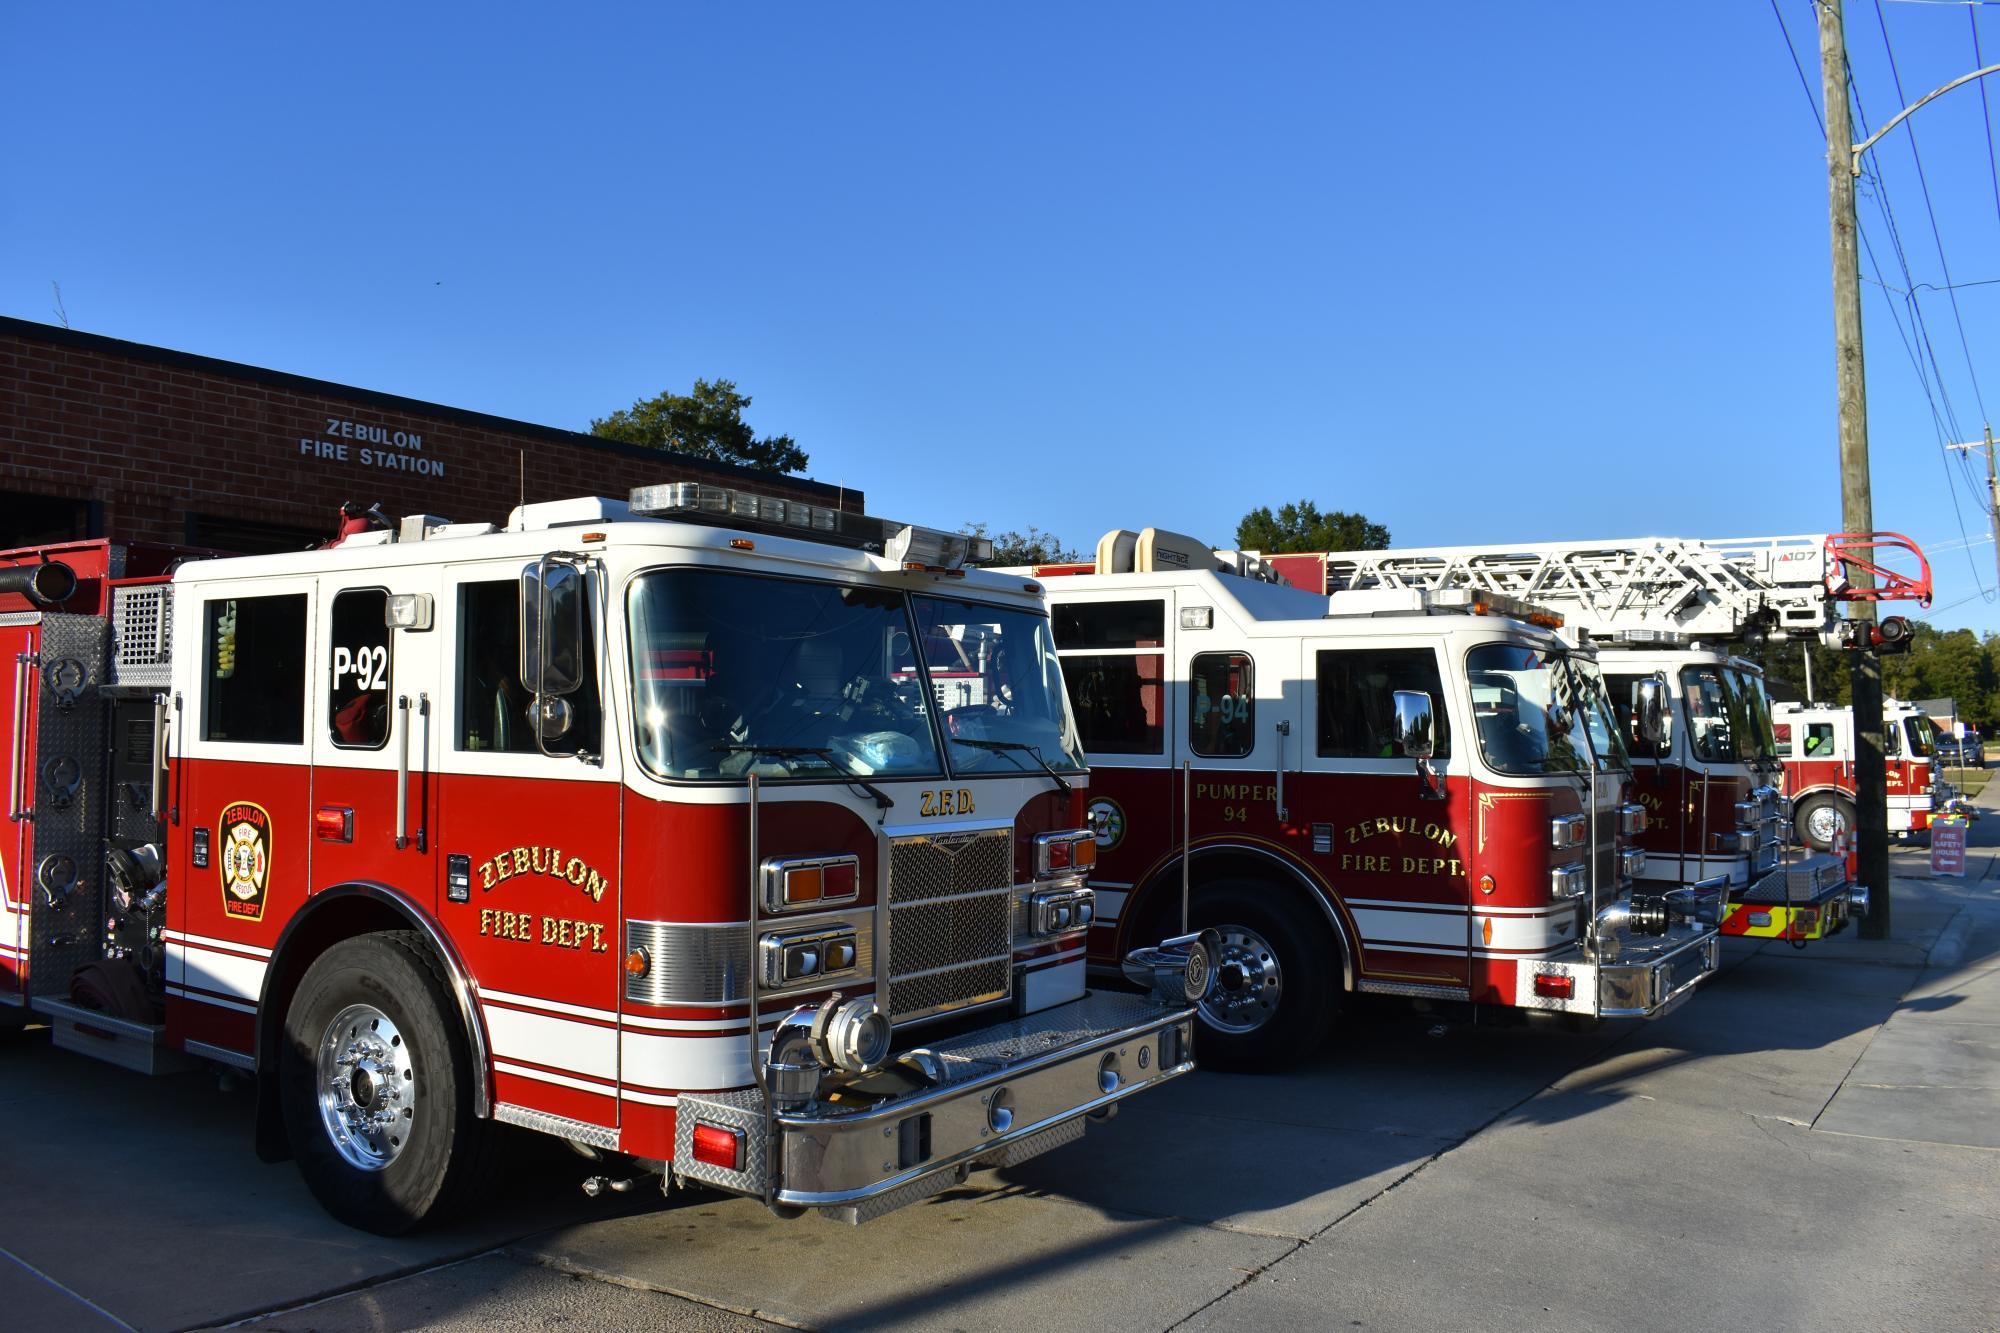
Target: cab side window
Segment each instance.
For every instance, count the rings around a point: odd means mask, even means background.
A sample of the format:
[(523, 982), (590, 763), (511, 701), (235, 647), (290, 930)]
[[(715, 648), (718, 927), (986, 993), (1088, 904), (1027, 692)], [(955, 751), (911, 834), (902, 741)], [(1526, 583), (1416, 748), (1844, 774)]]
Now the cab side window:
[(1394, 695), (1397, 690), (1421, 691), (1432, 700), (1435, 757), (1450, 757), (1450, 736), (1442, 684), (1435, 653), (1430, 647), (1321, 651), (1316, 654), (1317, 724), (1317, 754), (1328, 758), (1401, 758), (1403, 753), (1396, 737)]
[[(520, 680), (521, 634), (519, 581), (507, 579), (462, 584), (459, 590), (459, 631), (456, 681), (457, 713), (456, 749), (475, 752), (541, 753), (532, 726), (533, 693)], [(582, 687), (568, 698), (575, 715), (570, 732), (548, 746), (552, 752), (598, 751), (602, 730), (592, 617), (586, 614)]]
[(1233, 652), (1196, 653), (1191, 664), (1189, 682), (1190, 746), (1194, 755), (1230, 758), (1248, 756), (1254, 747), (1255, 680), (1254, 663), (1250, 655)]
[(332, 743), (339, 748), (380, 748), (388, 741), (391, 633), (386, 621), (388, 591), (379, 588), (344, 590), (332, 599), (329, 622), (330, 654), (328, 690), (328, 726)]
[(1149, 599), (1132, 601), (1069, 603), (1052, 607), (1052, 624), (1071, 707), (1085, 752), (1103, 754), (1160, 754), (1164, 752), (1164, 600)]
[(1807, 724), (1803, 756), (1809, 758), (1829, 758), (1833, 756), (1834, 748), (1834, 728), (1830, 722), (1820, 722)]
[(204, 604), (203, 740), (215, 742), (294, 745), (303, 743), (305, 731), (307, 659), (307, 595), (297, 594), (210, 600)]

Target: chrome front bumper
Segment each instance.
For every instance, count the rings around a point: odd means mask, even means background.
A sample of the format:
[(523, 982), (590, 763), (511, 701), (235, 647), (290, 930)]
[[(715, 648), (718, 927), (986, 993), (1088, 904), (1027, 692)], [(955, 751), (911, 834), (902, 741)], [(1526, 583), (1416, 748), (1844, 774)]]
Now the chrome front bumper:
[[(1620, 931), (1600, 931), (1598, 958), (1587, 959), (1581, 946), (1547, 959), (1517, 963), (1515, 1004), (1522, 1009), (1582, 1014), (1597, 1017), (1657, 1017), (1674, 1008), (1719, 968), (1720, 936), (1715, 926), (1675, 924), (1665, 936), (1639, 936)], [(1568, 995), (1544, 993), (1553, 988), (1546, 980), (1539, 991), (1535, 978), (1569, 978)]]
[[(1192, 1069), (1192, 1007), (1166, 1007), (1146, 996), (1094, 993), (1071, 1003), (927, 1046), (939, 1076), (934, 1086), (855, 1110), (818, 1102), (804, 1110), (770, 1115), (758, 1090), (682, 1094), (677, 1109), (673, 1171), (682, 1177), (792, 1208), (813, 1208), (834, 1219), (857, 1224), (951, 1187), (975, 1167), (1012, 1165), (1080, 1137), (1087, 1116)], [(695, 1161), (692, 1136), (698, 1123), (742, 1134), (742, 1154), (736, 1170)]]

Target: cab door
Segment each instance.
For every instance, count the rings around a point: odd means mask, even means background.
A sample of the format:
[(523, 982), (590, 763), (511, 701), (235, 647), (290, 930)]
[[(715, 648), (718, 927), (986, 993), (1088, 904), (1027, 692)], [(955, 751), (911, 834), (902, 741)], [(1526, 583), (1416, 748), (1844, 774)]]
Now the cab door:
[(523, 574), (535, 574), (538, 562), (518, 560), (446, 566), (438, 598), (440, 694), (432, 709), (438, 721), (436, 851), (445, 859), (438, 914), (475, 978), (493, 1062), (494, 1100), (502, 1116), (556, 1116), (615, 1135), (619, 1115), (622, 881), (620, 747), (603, 699), (609, 697), (607, 597), (598, 571), (576, 573), (565, 594), (584, 597), (578, 690), (564, 696), (570, 724), (561, 736), (537, 736), (535, 700), (522, 673)]
[(1117, 940), (1132, 929), (1123, 911), (1140, 878), (1180, 844), (1177, 798), (1180, 779), (1172, 758), (1177, 731), (1168, 657), (1172, 598), (1165, 589), (1139, 594), (1130, 590), (1065, 596), (1051, 607), (1051, 619), (1068, 698), (1089, 765), (1088, 817), (1098, 844), (1098, 862), (1090, 882), (1096, 891), (1097, 923), (1090, 939), (1092, 962), (1113, 963), (1123, 954)]
[(433, 834), (438, 794), (436, 778), (439, 671), (435, 606), (439, 580), (435, 566), (344, 574), (319, 580), (322, 631), (317, 644), (312, 709), (313, 791), (312, 887), (315, 894), (348, 883), (380, 884), (407, 896), (428, 915), (436, 912), (440, 872)]
[[(1436, 641), (1370, 636), (1305, 641), (1297, 677), (1312, 684), (1299, 749), (1303, 771), (1286, 789), (1291, 821), (1312, 865), (1333, 888), (1360, 944), (1355, 977), (1364, 988), (1467, 987), (1471, 969), (1471, 751), (1473, 740), (1445, 683), (1454, 679)], [(1434, 785), (1427, 788), (1396, 738), (1394, 696), (1397, 691), (1421, 692), (1431, 700)], [(1513, 943), (1505, 938), (1489, 942), (1503, 949)]]

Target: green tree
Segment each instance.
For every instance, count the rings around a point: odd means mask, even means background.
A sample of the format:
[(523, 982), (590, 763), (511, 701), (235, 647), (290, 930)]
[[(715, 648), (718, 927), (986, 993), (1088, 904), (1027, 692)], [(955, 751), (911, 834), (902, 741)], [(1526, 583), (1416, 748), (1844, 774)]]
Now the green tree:
[(1282, 505), (1275, 513), (1269, 506), (1260, 507), (1245, 515), (1236, 528), (1237, 549), (1260, 551), (1268, 554), (1283, 553), (1386, 549), (1390, 543), (1390, 530), (1360, 514), (1336, 510), (1323, 513), (1310, 499)]
[(590, 422), (590, 434), (622, 442), (776, 472), (801, 472), (808, 466), (808, 456), (789, 435), (756, 437), (742, 415), (752, 404), (751, 396), (740, 393), (732, 380), (695, 380), (691, 394), (664, 393)]
[(960, 531), (968, 535), (991, 538), (995, 547), (994, 564), (1002, 566), (1015, 566), (1075, 562), (1084, 558), (1079, 552), (1064, 545), (1056, 535), (1029, 524), (1025, 533), (1010, 530), (995, 534), (989, 534), (987, 523), (978, 522), (965, 524)]

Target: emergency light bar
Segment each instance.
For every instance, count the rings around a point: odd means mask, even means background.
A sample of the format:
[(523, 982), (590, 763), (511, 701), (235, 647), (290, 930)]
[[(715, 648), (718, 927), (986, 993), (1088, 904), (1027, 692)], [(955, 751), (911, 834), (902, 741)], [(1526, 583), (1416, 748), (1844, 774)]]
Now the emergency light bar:
[(1465, 611), (1475, 615), (1498, 615), (1549, 629), (1560, 629), (1564, 623), (1563, 617), (1519, 598), (1492, 592), (1448, 589), (1433, 591), (1429, 594), (1430, 605), (1437, 610), (1453, 609)]
[(635, 516), (705, 523), (828, 542), (880, 554), (906, 568), (952, 571), (993, 561), (994, 549), (991, 539), (897, 523), (822, 506), (702, 483), (679, 482), (636, 487), (629, 494), (629, 508)]

